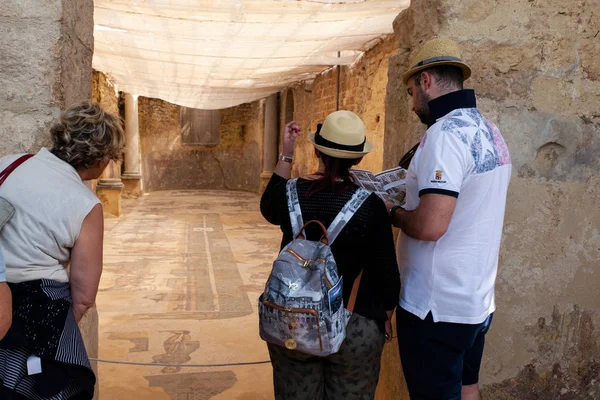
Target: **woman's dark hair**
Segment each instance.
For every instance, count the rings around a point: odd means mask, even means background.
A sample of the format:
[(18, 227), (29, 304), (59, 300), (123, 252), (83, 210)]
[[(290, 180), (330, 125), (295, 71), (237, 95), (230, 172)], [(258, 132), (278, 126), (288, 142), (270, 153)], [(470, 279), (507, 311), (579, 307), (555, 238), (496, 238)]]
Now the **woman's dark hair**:
[(307, 196), (310, 196), (320, 191), (336, 188), (336, 184), (340, 182), (344, 183), (337, 188), (339, 192), (343, 192), (353, 185), (350, 173), (350, 169), (361, 161), (363, 157), (352, 159), (346, 159), (331, 157), (319, 151), (319, 156), (324, 166), (324, 171), (316, 174), (320, 177), (314, 181), (307, 192)]

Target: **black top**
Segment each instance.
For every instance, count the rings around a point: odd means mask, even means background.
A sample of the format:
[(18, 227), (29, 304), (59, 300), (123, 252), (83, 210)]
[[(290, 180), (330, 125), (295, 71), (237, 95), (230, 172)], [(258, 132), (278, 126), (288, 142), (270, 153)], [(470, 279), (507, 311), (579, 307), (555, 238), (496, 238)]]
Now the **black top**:
[[(390, 219), (384, 203), (376, 194), (371, 194), (347, 224), (331, 246), (339, 274), (344, 277), (343, 296), (347, 305), (355, 278), (364, 270), (355, 305), (354, 312), (369, 319), (383, 321), (387, 319), (385, 311), (394, 309), (398, 302), (400, 287), (400, 280), (396, 258)], [(340, 182), (334, 190), (322, 190), (307, 197), (307, 191), (313, 182), (299, 178), (297, 185), (298, 195), (304, 222), (311, 220), (319, 220), (327, 227), (358, 188), (355, 184), (343, 190), (345, 184)], [(262, 215), (271, 223), (280, 226), (283, 233), (281, 249), (290, 243), (293, 236), (287, 203), (286, 186), (287, 180), (274, 173), (262, 197), (260, 206)], [(307, 228), (307, 240), (320, 240), (321, 232), (317, 226), (313, 225)]]

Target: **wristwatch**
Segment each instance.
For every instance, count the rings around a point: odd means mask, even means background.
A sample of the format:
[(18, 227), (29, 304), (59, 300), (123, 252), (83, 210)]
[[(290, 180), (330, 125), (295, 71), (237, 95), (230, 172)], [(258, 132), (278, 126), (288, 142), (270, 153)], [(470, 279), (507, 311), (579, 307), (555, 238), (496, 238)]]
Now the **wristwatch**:
[(293, 158), (291, 157), (286, 156), (282, 154), (279, 155), (279, 160), (284, 162), (291, 163), (293, 162)]

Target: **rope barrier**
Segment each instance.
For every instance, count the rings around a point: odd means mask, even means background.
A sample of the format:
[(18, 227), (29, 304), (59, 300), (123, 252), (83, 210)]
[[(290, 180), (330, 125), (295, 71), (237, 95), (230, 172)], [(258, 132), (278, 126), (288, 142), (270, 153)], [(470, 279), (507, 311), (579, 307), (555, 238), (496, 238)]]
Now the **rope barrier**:
[(113, 360), (109, 360), (94, 358), (89, 358), (90, 361), (94, 361), (102, 363), (144, 366), (167, 367), (187, 367), (204, 368), (221, 367), (242, 366), (255, 365), (268, 364), (272, 362), (269, 360), (263, 361), (247, 362), (235, 363), (213, 364), (179, 364), (157, 363), (153, 363), (133, 362)]
[[(112, 360), (101, 359), (95, 358), (89, 358), (89, 360), (101, 363), (113, 364), (128, 365), (140, 366), (163, 367), (183, 367), (206, 368), (228, 367), (237, 366), (242, 366), (257, 365), (270, 364), (271, 360), (248, 362), (233, 363), (211, 364), (179, 364), (157, 363), (151, 363), (135, 362)], [(397, 338), (397, 336), (393, 336), (393, 339)]]

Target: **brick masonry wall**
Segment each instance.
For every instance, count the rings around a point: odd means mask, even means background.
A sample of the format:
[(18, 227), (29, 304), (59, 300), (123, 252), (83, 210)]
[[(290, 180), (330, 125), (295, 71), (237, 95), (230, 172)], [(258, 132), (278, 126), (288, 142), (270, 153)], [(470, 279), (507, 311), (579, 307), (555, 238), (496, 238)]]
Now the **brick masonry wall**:
[[(383, 169), (383, 141), (385, 118), (385, 100), (388, 71), (388, 59), (397, 49), (397, 40), (391, 36), (384, 39), (365, 54), (351, 66), (344, 66), (340, 68), (340, 85), (339, 108), (357, 113), (365, 123), (367, 134), (367, 139), (375, 144), (376, 150), (372, 153), (366, 156), (358, 167), (378, 172)], [(316, 125), (324, 120), (327, 115), (336, 110), (337, 69), (334, 67), (317, 76), (313, 82), (305, 82), (290, 90), (294, 98), (294, 117), (301, 127), (304, 134), (298, 141), (293, 169), (293, 175), (299, 176), (311, 173), (317, 168), (318, 162), (314, 154), (314, 148), (307, 139), (307, 133), (316, 131)], [(282, 97), (282, 116), (285, 111), (289, 93)]]
[(181, 145), (180, 107), (162, 100), (139, 97), (140, 128), (140, 140), (142, 155), (142, 174), (145, 191), (184, 189), (228, 189), (258, 192), (260, 185), (260, 178), (262, 154), (263, 120), (264, 100), (227, 109), (221, 110), (220, 143), (216, 146)]

